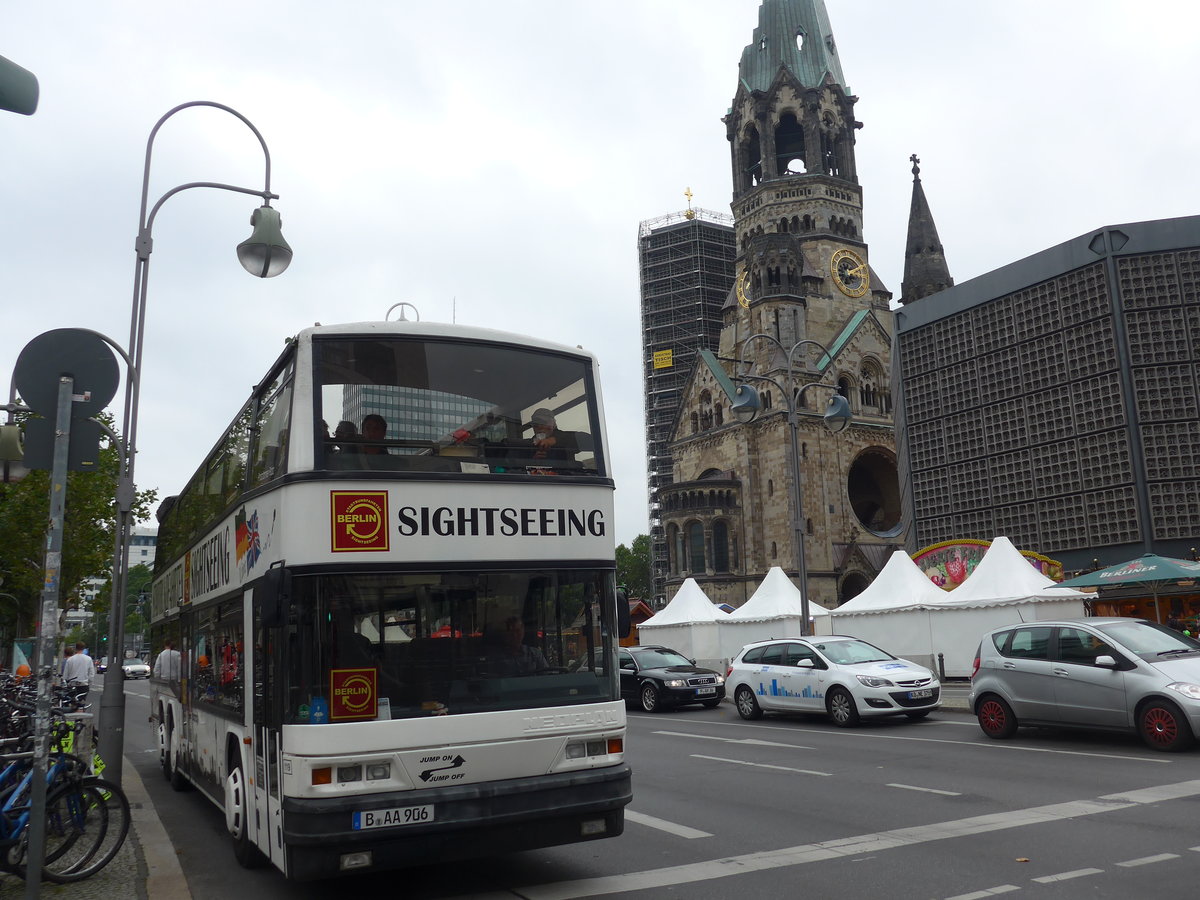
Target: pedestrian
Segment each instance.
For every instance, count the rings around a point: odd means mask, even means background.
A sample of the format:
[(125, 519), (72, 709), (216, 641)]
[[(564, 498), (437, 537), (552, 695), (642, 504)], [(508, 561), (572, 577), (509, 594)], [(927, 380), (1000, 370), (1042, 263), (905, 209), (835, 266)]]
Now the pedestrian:
[(180, 682), (180, 652), (176, 650), (174, 640), (169, 638), (164, 641), (164, 648), (155, 660), (152, 673), (155, 678), (163, 678), (173, 682)]
[(78, 702), (83, 702), (86, 698), (89, 691), (94, 668), (91, 658), (82, 652), (82, 647), (77, 648), (71, 647), (66, 647), (62, 673), (62, 678), (65, 685), (72, 689)]

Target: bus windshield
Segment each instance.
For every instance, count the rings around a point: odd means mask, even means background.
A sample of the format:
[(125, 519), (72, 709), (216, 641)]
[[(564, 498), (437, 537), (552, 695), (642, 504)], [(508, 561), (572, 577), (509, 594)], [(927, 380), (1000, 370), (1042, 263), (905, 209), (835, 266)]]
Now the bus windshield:
[(400, 336), (313, 339), (313, 358), (324, 434), (318, 434), (317, 468), (337, 470), (380, 470), (424, 472), (605, 475), (601, 448), (594, 436), (600, 434), (592, 373), (585, 359), (486, 343)]
[[(610, 662), (614, 649), (600, 599), (611, 594), (611, 573), (594, 570), (525, 571), (314, 575), (294, 577), (287, 628), (281, 717), (284, 724), (308, 724), (322, 721), (313, 710), (327, 707), (330, 722), (456, 714), (610, 701), (620, 696)], [(339, 701), (339, 689), (352, 683), (363, 691), (348, 704)]]

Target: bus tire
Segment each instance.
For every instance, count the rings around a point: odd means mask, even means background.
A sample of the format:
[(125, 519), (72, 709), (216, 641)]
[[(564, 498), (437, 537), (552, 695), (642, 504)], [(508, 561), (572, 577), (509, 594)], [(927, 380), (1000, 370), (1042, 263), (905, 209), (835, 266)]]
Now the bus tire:
[(231, 835), (234, 857), (243, 868), (251, 869), (260, 867), (267, 859), (249, 837), (248, 818), (248, 786), (240, 760), (234, 763), (225, 781), (225, 815), (227, 828)]
[(189, 790), (190, 784), (179, 768), (177, 754), (172, 754), (172, 747), (173, 729), (167, 729), (164, 736), (163, 766), (165, 775), (173, 790), (181, 792)]

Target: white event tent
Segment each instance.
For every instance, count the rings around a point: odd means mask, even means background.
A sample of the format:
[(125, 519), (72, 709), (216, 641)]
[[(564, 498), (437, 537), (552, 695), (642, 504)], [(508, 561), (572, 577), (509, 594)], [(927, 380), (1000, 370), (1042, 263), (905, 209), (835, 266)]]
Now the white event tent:
[(693, 578), (687, 578), (667, 606), (638, 626), (639, 642), (644, 645), (656, 644), (669, 647), (696, 661), (697, 665), (710, 668), (721, 663), (718, 623), (730, 615), (712, 603)]
[(905, 551), (896, 550), (875, 579), (864, 591), (831, 612), (834, 633), (855, 636), (881, 647), (890, 653), (936, 670), (930, 621), (930, 609), (941, 604), (944, 592), (925, 575)]
[[(982, 636), (993, 628), (1024, 622), (1086, 615), (1084, 602), (1096, 598), (1091, 594), (1057, 587), (1057, 583), (1034, 568), (1006, 537), (995, 537), (981, 561), (964, 583), (949, 593), (935, 587), (909, 558), (907, 568), (895, 553), (876, 581), (862, 594), (834, 611), (836, 631), (863, 638), (891, 652), (937, 671), (939, 655), (947, 677), (970, 677), (975, 651)], [(904, 595), (904, 590), (916, 590), (915, 571), (934, 591)], [(879, 591), (874, 589), (895, 561), (895, 569)]]
[[(720, 621), (720, 641), (723, 658), (732, 659), (743, 646), (756, 641), (798, 636), (802, 635), (802, 595), (800, 590), (788, 577), (781, 568), (776, 566), (771, 568), (758, 588), (747, 602)], [(819, 604), (809, 603), (809, 612), (814, 634), (830, 634), (830, 612)]]

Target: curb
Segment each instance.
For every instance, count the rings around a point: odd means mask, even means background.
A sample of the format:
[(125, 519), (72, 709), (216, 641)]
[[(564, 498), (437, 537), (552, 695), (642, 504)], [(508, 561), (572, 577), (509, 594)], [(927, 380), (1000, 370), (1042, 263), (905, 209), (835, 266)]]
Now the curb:
[(132, 824), (147, 870), (144, 896), (149, 900), (191, 900), (192, 896), (178, 860), (178, 854), (159, 819), (149, 795), (131, 760), (124, 757), (122, 787), (130, 803)]

